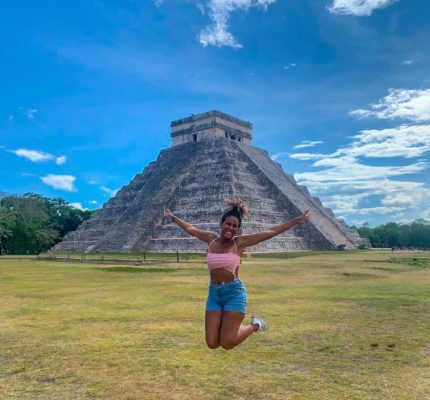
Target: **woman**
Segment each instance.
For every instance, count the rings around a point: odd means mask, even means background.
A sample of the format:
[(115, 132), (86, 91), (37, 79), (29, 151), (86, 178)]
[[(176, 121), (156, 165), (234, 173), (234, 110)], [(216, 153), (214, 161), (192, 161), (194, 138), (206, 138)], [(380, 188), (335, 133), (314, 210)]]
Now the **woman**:
[(309, 211), (298, 217), (259, 233), (236, 236), (241, 225), (242, 219), (248, 212), (247, 206), (239, 200), (227, 200), (228, 210), (222, 215), (219, 236), (214, 233), (200, 230), (175, 216), (168, 208), (165, 212), (165, 217), (176, 224), (189, 234), (208, 244), (207, 262), (210, 275), (210, 281), (209, 292), (206, 304), (205, 326), (206, 336), (206, 342), (209, 348), (214, 349), (221, 346), (225, 349), (232, 349), (256, 331), (263, 331), (267, 329), (265, 322), (260, 317), (252, 316), (250, 325), (242, 325), (246, 310), (247, 298), (245, 286), (238, 277), (238, 271), (242, 255), (246, 248), (257, 244), (280, 234), (294, 226), (305, 222), (309, 217)]

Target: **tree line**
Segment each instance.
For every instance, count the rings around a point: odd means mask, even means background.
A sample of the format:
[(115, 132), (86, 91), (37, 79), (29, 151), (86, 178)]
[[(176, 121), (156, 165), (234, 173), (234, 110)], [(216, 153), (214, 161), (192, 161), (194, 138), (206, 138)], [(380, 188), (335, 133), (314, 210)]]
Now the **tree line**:
[(38, 254), (47, 250), (57, 243), (69, 232), (75, 230), (85, 220), (89, 219), (91, 215), (91, 211), (87, 210), (81, 210), (73, 207), (62, 198), (51, 199), (34, 193), (28, 193), (22, 196), (11, 195), (9, 196), (3, 195), (0, 199), (0, 254)]
[(371, 228), (366, 225), (357, 229), (361, 237), (370, 239), (372, 247), (406, 248), (430, 249), (430, 222), (423, 220), (418, 220), (408, 224), (398, 224), (393, 222)]

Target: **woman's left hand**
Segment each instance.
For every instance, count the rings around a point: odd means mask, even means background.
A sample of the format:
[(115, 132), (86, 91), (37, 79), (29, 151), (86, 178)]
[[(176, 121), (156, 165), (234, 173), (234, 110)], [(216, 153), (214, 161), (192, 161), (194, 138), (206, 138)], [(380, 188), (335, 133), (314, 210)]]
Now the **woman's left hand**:
[(301, 224), (305, 222), (309, 219), (310, 215), (310, 210), (306, 210), (301, 216), (297, 217), (297, 220), (299, 224)]

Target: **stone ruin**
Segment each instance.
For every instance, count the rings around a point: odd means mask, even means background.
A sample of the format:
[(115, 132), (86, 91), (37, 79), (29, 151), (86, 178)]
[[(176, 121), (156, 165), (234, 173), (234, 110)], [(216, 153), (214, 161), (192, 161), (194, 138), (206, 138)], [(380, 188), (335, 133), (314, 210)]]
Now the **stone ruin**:
[(66, 235), (62, 242), (53, 247), (53, 251), (118, 252), (146, 251), (169, 252), (199, 252), (207, 250), (207, 245), (182, 231), (178, 226), (163, 217), (165, 208), (169, 208), (179, 217), (203, 230), (219, 232), (220, 218), (226, 207), (224, 199), (238, 197), (248, 204), (250, 212), (242, 225), (241, 233), (251, 233), (265, 230), (301, 214), (307, 209), (311, 209), (311, 217), (305, 224), (297, 226), (278, 236), (247, 250), (251, 252), (281, 252), (301, 250), (366, 248), (370, 246), (368, 240), (360, 238), (356, 230), (349, 228), (343, 221), (336, 218), (331, 209), (325, 208), (319, 199), (311, 196), (306, 187), (297, 184), (293, 176), (284, 172), (281, 165), (273, 161), (267, 152), (251, 145), (252, 137), (252, 124), (218, 111), (212, 111), (171, 122), (172, 147), (161, 151), (156, 161), (152, 162), (127, 185), (97, 211), (75, 231)]

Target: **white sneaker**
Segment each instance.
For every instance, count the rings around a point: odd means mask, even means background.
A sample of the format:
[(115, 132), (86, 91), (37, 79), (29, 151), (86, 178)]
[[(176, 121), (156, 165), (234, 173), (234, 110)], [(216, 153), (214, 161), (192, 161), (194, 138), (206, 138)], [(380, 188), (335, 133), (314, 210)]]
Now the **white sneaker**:
[(260, 317), (256, 315), (251, 315), (251, 324), (255, 324), (259, 327), (258, 331), (263, 332), (263, 331), (267, 331), (268, 327), (265, 321)]

